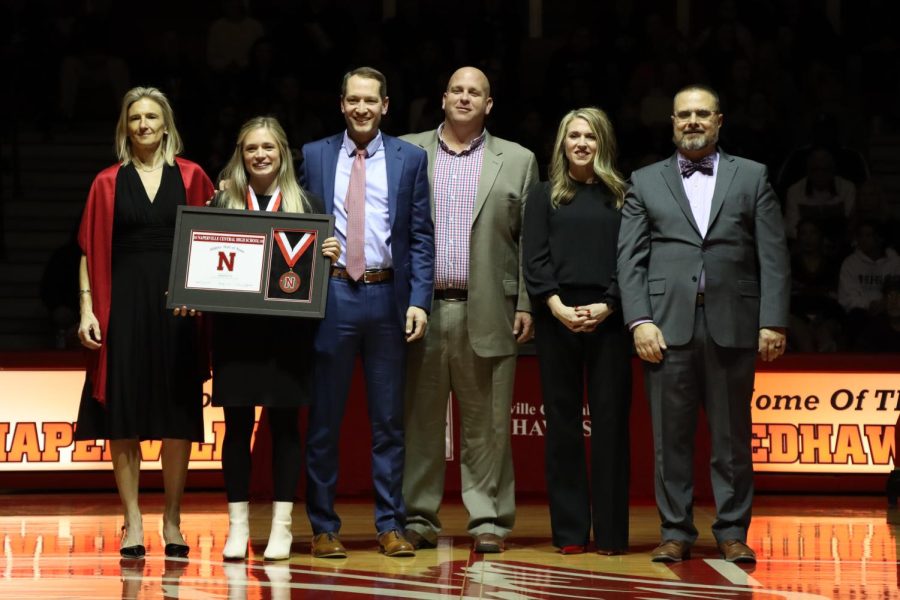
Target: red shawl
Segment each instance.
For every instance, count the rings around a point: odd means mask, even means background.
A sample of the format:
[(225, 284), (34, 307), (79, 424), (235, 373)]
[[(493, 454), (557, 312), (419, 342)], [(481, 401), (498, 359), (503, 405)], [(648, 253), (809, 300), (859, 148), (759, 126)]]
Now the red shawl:
[[(98, 319), (103, 342), (99, 350), (89, 353), (87, 370), (92, 384), (92, 394), (100, 403), (105, 403), (107, 378), (107, 345), (105, 341), (110, 316), (112, 245), (116, 177), (121, 165), (117, 164), (102, 170), (93, 181), (82, 218), (78, 236), (79, 245), (86, 256), (94, 314)], [(180, 171), (185, 187), (187, 205), (202, 206), (214, 195), (214, 186), (198, 164), (176, 157), (175, 161)]]

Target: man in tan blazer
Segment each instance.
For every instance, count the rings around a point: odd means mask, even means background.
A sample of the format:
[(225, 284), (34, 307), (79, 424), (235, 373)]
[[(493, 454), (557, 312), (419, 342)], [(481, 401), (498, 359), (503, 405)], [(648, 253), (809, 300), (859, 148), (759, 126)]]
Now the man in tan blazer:
[(539, 176), (534, 154), (517, 144), (489, 135), (483, 124), (493, 105), (489, 83), (483, 71), (465, 66), (452, 74), (442, 100), (446, 120), (435, 130), (401, 138), (427, 150), (435, 232), (435, 285), (433, 309), (425, 339), (411, 346), (408, 355), (405, 422), (406, 450), (403, 491), (407, 512), (406, 538), (418, 548), (433, 547), (441, 528), (439, 513), (445, 478), (445, 429), (449, 392), (457, 399), (461, 426), (460, 453), (463, 501), (469, 513), (468, 532), (473, 536), (475, 552), (500, 552), (515, 520), (514, 479), (510, 441), (510, 413), (518, 345), (533, 336), (530, 305), (522, 277), (520, 258), (521, 218), (527, 195)]

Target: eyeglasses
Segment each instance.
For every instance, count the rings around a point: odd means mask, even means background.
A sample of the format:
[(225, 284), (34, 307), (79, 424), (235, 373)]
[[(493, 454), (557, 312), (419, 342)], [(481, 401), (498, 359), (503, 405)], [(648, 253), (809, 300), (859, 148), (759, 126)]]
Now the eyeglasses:
[(676, 120), (682, 122), (689, 121), (693, 115), (700, 121), (706, 121), (715, 115), (720, 113), (717, 111), (703, 109), (690, 111), (685, 110), (676, 112), (673, 116)]

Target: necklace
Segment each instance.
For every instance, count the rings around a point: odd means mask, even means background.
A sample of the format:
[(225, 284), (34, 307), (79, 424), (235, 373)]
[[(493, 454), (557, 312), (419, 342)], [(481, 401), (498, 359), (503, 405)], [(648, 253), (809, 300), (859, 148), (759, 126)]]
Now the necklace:
[(135, 158), (132, 162), (133, 162), (137, 170), (146, 173), (151, 173), (156, 171), (160, 169), (164, 166), (165, 162), (161, 161), (159, 165), (148, 169), (144, 167), (144, 163), (139, 160)]

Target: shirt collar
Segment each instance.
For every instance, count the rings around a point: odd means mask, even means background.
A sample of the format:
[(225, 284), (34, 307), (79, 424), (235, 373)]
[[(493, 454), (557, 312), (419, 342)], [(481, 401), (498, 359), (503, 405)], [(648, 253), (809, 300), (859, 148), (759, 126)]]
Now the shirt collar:
[[(369, 143), (366, 148), (368, 157), (371, 157), (376, 154), (379, 150), (383, 148), (383, 139), (380, 130), (375, 137)], [(353, 157), (357, 151), (357, 147), (354, 141), (349, 136), (348, 132), (345, 130), (342, 142), (342, 149), (346, 152), (348, 156)]]
[(464, 155), (472, 152), (476, 150), (484, 143), (486, 136), (486, 129), (482, 130), (481, 134), (470, 142), (467, 148), (459, 152), (454, 151), (444, 142), (443, 135), (444, 123), (442, 122), (437, 129), (437, 133), (440, 147), (446, 152), (452, 155)]

